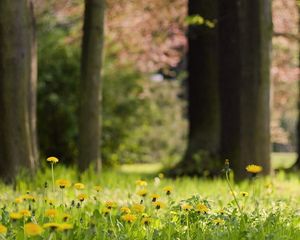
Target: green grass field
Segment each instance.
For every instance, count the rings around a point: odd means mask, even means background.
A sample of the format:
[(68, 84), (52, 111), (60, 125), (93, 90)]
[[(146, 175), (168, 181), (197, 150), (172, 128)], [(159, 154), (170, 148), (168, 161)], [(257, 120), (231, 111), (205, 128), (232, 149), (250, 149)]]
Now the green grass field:
[[(282, 172), (268, 178), (256, 177), (235, 185), (231, 180), (233, 193), (230, 189), (224, 177), (212, 180), (185, 177), (174, 179), (164, 178), (159, 172), (162, 166), (157, 164), (139, 165), (126, 165), (114, 170), (106, 170), (100, 175), (96, 175), (91, 170), (80, 175), (72, 168), (66, 168), (58, 163), (54, 167), (54, 190), (53, 190), (51, 169), (48, 165), (44, 170), (40, 170), (34, 178), (24, 174), (20, 175), (15, 186), (1, 185), (0, 239), (122, 239), (127, 240), (158, 239), (162, 240), (175, 239), (181, 240), (196, 239), (300, 239), (300, 202), (299, 177), (295, 174), (288, 175)], [(273, 154), (273, 165), (282, 166), (290, 166), (295, 155), (286, 155)], [(280, 159), (284, 159), (284, 165), (280, 165)]]

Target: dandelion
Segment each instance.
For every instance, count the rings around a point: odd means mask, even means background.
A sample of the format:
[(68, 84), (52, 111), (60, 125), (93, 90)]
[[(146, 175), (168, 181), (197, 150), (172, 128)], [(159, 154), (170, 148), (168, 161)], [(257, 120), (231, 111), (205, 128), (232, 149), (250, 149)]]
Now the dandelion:
[(24, 231), (26, 235), (30, 236), (34, 236), (41, 235), (43, 231), (43, 229), (40, 225), (33, 223), (28, 223), (24, 225)]
[(20, 213), (23, 217), (30, 217), (31, 216), (31, 212), (29, 210), (25, 209), (24, 210), (20, 210), (19, 214)]
[(54, 181), (55, 183), (54, 178), (54, 164), (59, 162), (58, 158), (51, 156), (52, 157), (48, 157), (47, 160), (47, 161), (51, 163), (51, 167), (52, 179), (52, 189), (54, 193)]
[(45, 211), (45, 215), (48, 217), (50, 217), (55, 218), (53, 217), (57, 216), (58, 212), (56, 209), (48, 209)]
[(127, 206), (123, 206), (124, 207), (121, 207), (120, 211), (123, 213), (127, 213), (125, 214), (131, 213), (130, 207), (129, 209)]
[(166, 194), (167, 195), (169, 196), (169, 194), (170, 196), (173, 190), (173, 187), (169, 186), (167, 186), (163, 188), (163, 190)]
[(139, 213), (143, 213), (145, 209), (145, 206), (141, 204), (133, 204), (132, 206), (132, 210), (135, 212)]
[(147, 182), (143, 180), (137, 180), (136, 183), (136, 185), (141, 186), (147, 186)]
[(240, 195), (243, 197), (248, 197), (249, 195), (249, 193), (244, 191), (240, 192)]
[(199, 203), (196, 207), (196, 212), (201, 213), (207, 214), (209, 210), (209, 208), (205, 205), (200, 203), (200, 205)]
[(213, 223), (217, 225), (222, 225), (226, 222), (222, 219), (219, 218), (215, 219), (214, 218)]
[(156, 202), (159, 197), (160, 199), (160, 195), (158, 194), (153, 194), (151, 195), (152, 201), (152, 202)]
[(111, 208), (108, 208), (106, 207), (102, 209), (102, 213), (105, 215), (109, 214), (111, 210)]
[(105, 203), (105, 207), (109, 209), (112, 209), (117, 207), (117, 206), (116, 202), (112, 201), (106, 201)]
[(158, 210), (165, 207), (165, 204), (163, 202), (157, 201), (155, 202), (152, 203), (152, 204), (155, 208), (156, 209)]
[(77, 199), (81, 202), (82, 202), (88, 198), (88, 195), (86, 194), (79, 194), (77, 197)]
[(147, 226), (150, 225), (151, 221), (151, 218), (149, 217), (143, 217), (141, 221), (142, 224)]
[(185, 211), (190, 211), (193, 207), (189, 204), (183, 204), (182, 206), (181, 204), (181, 209)]
[(15, 203), (17, 203), (18, 204), (23, 202), (23, 198), (21, 197), (19, 197), (15, 199)]
[(66, 213), (65, 212), (62, 216), (62, 220), (65, 222), (69, 220), (71, 217), (71, 215)]
[(142, 189), (138, 191), (137, 194), (138, 195), (142, 197), (145, 197), (147, 195), (148, 191), (147, 189)]
[(95, 187), (94, 185), (94, 190), (99, 193), (102, 189), (101, 186), (97, 185)]
[(49, 223), (45, 223), (43, 226), (43, 228), (48, 229), (46, 228), (53, 230), (55, 230), (59, 228), (60, 226), (60, 224), (59, 223), (51, 222)]
[(122, 220), (128, 223), (131, 223), (135, 221), (136, 220), (136, 216), (132, 214), (125, 214), (127, 215), (123, 215), (121, 218)]
[(21, 198), (26, 201), (27, 200), (31, 201), (35, 201), (36, 200), (34, 196), (29, 194), (26, 194), (21, 197)]
[(0, 224), (0, 234), (5, 234), (7, 231), (7, 229), (4, 225)]
[(73, 229), (73, 225), (71, 224), (66, 223), (62, 223), (60, 224), (59, 225), (58, 230), (61, 231), (65, 231)]
[(251, 164), (252, 165), (248, 165), (246, 168), (246, 171), (250, 173), (256, 174), (262, 171), (263, 170), (262, 166)]
[(69, 185), (71, 185), (69, 181), (65, 179), (58, 179), (57, 181), (56, 179), (56, 184), (62, 189), (69, 187), (71, 186)]
[(12, 220), (18, 220), (22, 218), (23, 217), (21, 213), (17, 212), (11, 212), (13, 213), (9, 213), (11, 214), (9, 215)]
[(86, 186), (82, 183), (75, 183), (74, 185), (75, 189), (79, 190), (83, 190), (85, 187)]

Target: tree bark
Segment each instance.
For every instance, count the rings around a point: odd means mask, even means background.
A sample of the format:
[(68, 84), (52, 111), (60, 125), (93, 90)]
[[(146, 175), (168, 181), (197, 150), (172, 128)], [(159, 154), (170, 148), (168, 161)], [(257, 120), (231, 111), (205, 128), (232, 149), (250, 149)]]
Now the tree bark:
[(216, 26), (212, 27), (207, 25), (205, 21), (215, 22), (217, 17), (217, 1), (190, 0), (188, 4), (188, 15), (192, 17), (197, 15), (203, 17), (204, 21), (203, 24), (193, 24), (189, 25), (188, 34), (188, 41), (189, 49), (187, 54), (188, 62), (188, 115), (189, 125), (188, 146), (184, 158), (175, 169), (177, 174), (200, 175), (212, 173), (216, 169), (219, 164), (218, 154), (219, 150), (220, 120), (218, 77), (218, 49), (217, 38), (218, 32)]
[(268, 174), (270, 170), (270, 64), (271, 39), (272, 33), (271, 0), (252, 0), (254, 1), (240, 0), (227, 1), (219, 0), (219, 7), (220, 64), (221, 110), (222, 108), (221, 139), (221, 154), (223, 159), (228, 158), (234, 171), (236, 179), (242, 179), (247, 176), (245, 168), (248, 164), (258, 164), (263, 166), (263, 173)]
[(103, 36), (104, 16), (104, 7), (105, 3), (104, 0), (85, 0), (85, 11), (83, 33), (81, 69), (79, 116), (79, 168), (82, 170), (86, 169), (91, 163), (95, 164), (97, 170), (101, 170), (100, 147), (100, 113), (101, 91), (101, 79), (100, 75), (102, 62)]
[(33, 150), (30, 126), (28, 86), (30, 86), (31, 76), (31, 39), (32, 41), (29, 2), (25, 0), (18, 1), (0, 0), (0, 176), (6, 181), (12, 181), (21, 166), (23, 166), (31, 170), (34, 169), (36, 160), (34, 155)]

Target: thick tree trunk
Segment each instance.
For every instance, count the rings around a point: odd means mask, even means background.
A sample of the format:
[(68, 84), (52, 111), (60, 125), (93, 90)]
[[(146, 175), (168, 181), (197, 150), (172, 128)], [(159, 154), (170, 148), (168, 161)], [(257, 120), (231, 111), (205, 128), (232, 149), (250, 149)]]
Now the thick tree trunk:
[(82, 170), (86, 169), (91, 163), (95, 164), (98, 171), (101, 167), (100, 150), (100, 113), (101, 91), (101, 79), (100, 74), (102, 62), (103, 34), (104, 12), (104, 7), (105, 3), (104, 0), (85, 0), (85, 14), (84, 21), (82, 49), (81, 76), (80, 89), (79, 124), (79, 168)]
[(270, 172), (270, 90), (270, 56), (272, 31), (271, 4), (271, 0), (251, 0), (253, 1), (241, 0), (227, 1), (219, 0), (219, 11), (220, 63), (220, 77), (222, 112), (221, 151), (223, 159), (229, 158), (237, 180), (246, 177), (245, 166), (252, 163), (262, 165), (265, 175)]
[[(201, 25), (197, 24), (193, 24), (189, 26), (188, 35), (188, 40), (189, 48), (187, 56), (188, 60), (188, 111), (189, 127), (188, 146), (184, 157), (181, 163), (176, 168), (177, 174), (201, 175), (205, 172), (215, 170), (219, 164), (218, 155), (219, 147), (220, 125), (219, 93), (218, 82), (218, 55), (217, 32), (217, 26), (209, 27), (205, 23)], [(217, 15), (217, 1), (190, 0), (188, 7), (188, 15), (192, 17), (198, 15), (211, 22), (215, 22)]]
[(17, 1), (1, 0), (0, 3), (0, 176), (7, 181), (11, 181), (18, 172), (20, 166), (24, 166), (32, 170), (35, 166), (35, 158), (33, 152), (30, 124), (28, 94), (28, 87), (31, 80), (31, 26), (29, 5), (26, 0)]

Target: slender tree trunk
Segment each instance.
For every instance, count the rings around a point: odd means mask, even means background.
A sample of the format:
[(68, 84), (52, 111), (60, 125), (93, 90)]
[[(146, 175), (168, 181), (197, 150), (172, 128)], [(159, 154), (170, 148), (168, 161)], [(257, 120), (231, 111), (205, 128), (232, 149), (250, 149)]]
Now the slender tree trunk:
[(220, 61), (220, 77), (222, 112), (221, 151), (222, 157), (230, 159), (232, 167), (234, 171), (236, 180), (246, 177), (245, 167), (249, 164), (258, 164), (263, 166), (263, 172), (267, 175), (270, 171), (270, 128), (269, 124), (270, 120), (270, 56), (272, 31), (271, 4), (271, 0), (251, 0), (253, 1), (241, 0), (227, 1), (219, 0), (219, 11)]
[(188, 40), (189, 48), (187, 56), (188, 60), (188, 113), (189, 125), (188, 146), (184, 157), (181, 163), (176, 168), (177, 174), (201, 175), (205, 172), (215, 170), (219, 164), (218, 155), (219, 147), (220, 125), (219, 93), (218, 82), (218, 59), (217, 26), (208, 26), (205, 21), (215, 22), (217, 15), (217, 1), (189, 0), (188, 9), (188, 15), (192, 17), (198, 15), (204, 18), (204, 24), (193, 24), (189, 25), (188, 34)]
[(100, 75), (102, 62), (103, 36), (104, 8), (105, 3), (104, 0), (85, 0), (85, 12), (83, 32), (84, 32), (82, 46), (81, 78), (80, 85), (80, 89), (79, 124), (79, 168), (82, 170), (86, 169), (91, 163), (95, 163), (97, 171), (101, 169), (100, 149), (100, 113), (101, 91), (101, 79)]
[(25, 0), (16, 1), (0, 0), (0, 176), (7, 181), (12, 181), (21, 166), (25, 166), (29, 169), (33, 170), (35, 166), (35, 158), (33, 152), (30, 124), (28, 94), (28, 87), (31, 80), (31, 42), (32, 38), (31, 31), (30, 11), (28, 2)]

